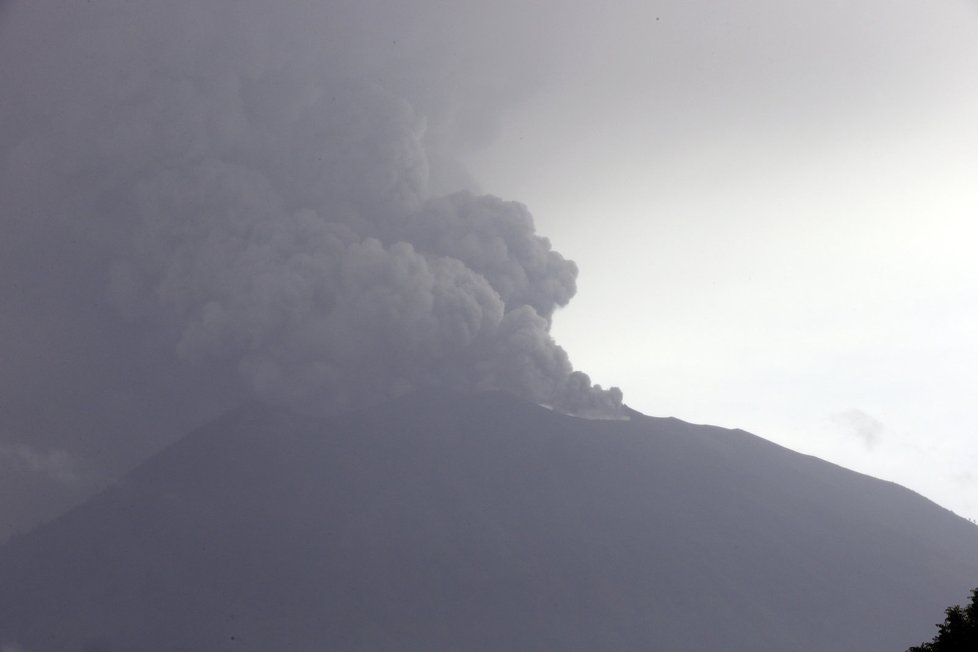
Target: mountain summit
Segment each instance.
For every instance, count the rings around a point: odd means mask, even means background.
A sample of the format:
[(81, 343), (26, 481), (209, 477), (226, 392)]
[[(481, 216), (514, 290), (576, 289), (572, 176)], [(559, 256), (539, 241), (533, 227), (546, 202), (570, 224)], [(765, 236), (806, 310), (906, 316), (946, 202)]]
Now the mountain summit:
[(626, 650), (899, 652), (927, 635), (946, 604), (961, 600), (978, 581), (978, 528), (904, 488), (790, 451), (744, 432), (633, 414), (630, 420), (602, 421), (569, 417), (503, 394), (419, 393), (364, 411), (320, 419), (253, 404), (227, 414), (150, 459), (112, 487), (70, 513), (0, 547), (0, 641), (30, 652), (376, 651)]

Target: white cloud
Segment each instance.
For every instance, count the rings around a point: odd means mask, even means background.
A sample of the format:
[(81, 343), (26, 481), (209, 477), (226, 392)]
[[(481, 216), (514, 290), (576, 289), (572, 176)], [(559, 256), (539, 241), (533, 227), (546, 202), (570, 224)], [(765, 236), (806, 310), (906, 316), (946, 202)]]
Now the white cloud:
[(886, 429), (882, 423), (870, 415), (858, 409), (850, 409), (831, 416), (831, 421), (846, 434), (855, 438), (863, 443), (867, 449), (874, 449), (884, 434)]
[[(66, 486), (73, 486), (79, 484), (79, 475), (76, 462), (66, 451), (59, 449), (42, 451), (25, 444), (0, 444), (0, 461), (31, 473), (44, 475)], [(6, 648), (1, 648), (0, 652), (8, 652)]]

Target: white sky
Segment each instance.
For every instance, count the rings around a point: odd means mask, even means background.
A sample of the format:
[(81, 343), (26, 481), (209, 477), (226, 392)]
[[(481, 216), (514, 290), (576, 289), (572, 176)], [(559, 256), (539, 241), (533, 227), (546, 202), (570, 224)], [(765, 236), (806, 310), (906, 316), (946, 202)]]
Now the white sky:
[(963, 516), (978, 518), (978, 150), (978, 4), (871, 0), (855, 3), (729, 2), (697, 7), (681, 3), (623, 5), (609, 16), (579, 14), (554, 30), (566, 39), (565, 66), (549, 85), (504, 116), (499, 138), (467, 161), (484, 191), (525, 202), (556, 249), (580, 264), (579, 294), (555, 320), (554, 333), (577, 365), (599, 382), (622, 386), (627, 403), (644, 412), (750, 430), (773, 441), (912, 488)]

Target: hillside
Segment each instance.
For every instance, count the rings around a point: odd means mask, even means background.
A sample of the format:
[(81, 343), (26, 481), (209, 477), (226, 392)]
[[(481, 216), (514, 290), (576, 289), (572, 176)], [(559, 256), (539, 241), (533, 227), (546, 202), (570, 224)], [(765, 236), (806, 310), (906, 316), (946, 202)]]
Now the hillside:
[(62, 517), (0, 547), (0, 643), (15, 643), (28, 652), (139, 650), (143, 652), (204, 651), (561, 650), (820, 651), (899, 652), (927, 637), (946, 605), (961, 601), (978, 581), (978, 528), (908, 490), (788, 450), (744, 432), (634, 414), (627, 422), (574, 419), (500, 393), (465, 395), (430, 393), (413, 395), (370, 410), (319, 420), (252, 403), (208, 424), (132, 471), (115, 486)]

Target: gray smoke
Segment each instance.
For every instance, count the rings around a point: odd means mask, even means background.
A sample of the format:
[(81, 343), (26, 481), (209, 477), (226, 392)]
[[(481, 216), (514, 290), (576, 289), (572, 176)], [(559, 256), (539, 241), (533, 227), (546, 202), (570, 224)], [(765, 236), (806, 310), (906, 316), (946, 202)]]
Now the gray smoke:
[[(137, 404), (166, 384), (195, 375), (230, 396), (243, 391), (293, 407), (330, 411), (369, 403), (422, 387), (503, 388), (572, 414), (613, 417), (621, 408), (621, 392), (592, 385), (550, 336), (551, 317), (574, 296), (577, 269), (537, 233), (525, 206), (464, 190), (441, 196), (431, 191), (433, 175), (450, 167), (452, 148), (487, 137), (497, 105), (529, 83), (534, 72), (518, 75), (511, 54), (487, 50), (493, 38), (462, 46), (454, 19), (485, 9), (390, 8), (381, 3), (138, 2), (97, 1), (15, 3), (4, 22), (58, 42), (51, 52), (14, 38), (2, 54), (29, 62), (35, 76), (3, 72), (18, 93), (3, 134), (4, 219), (10, 255), (9, 278), (49, 291), (52, 331), (37, 341), (90, 338), (92, 352), (115, 348), (111, 370), (92, 368), (120, 388), (101, 391), (101, 401)], [(452, 57), (461, 53), (514, 72), (514, 83), (499, 74), (460, 76)], [(12, 290), (9, 297), (26, 308), (27, 296)]]

